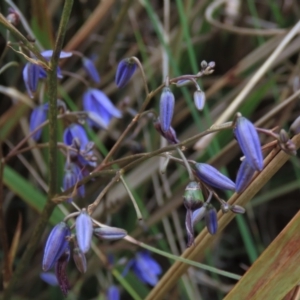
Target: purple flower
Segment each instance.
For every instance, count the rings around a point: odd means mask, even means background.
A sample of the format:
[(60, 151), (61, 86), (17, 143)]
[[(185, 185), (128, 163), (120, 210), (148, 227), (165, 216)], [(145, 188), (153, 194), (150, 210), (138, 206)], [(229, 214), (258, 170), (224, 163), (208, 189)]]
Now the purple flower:
[(44, 271), (48, 271), (66, 250), (68, 246), (68, 241), (66, 238), (71, 235), (71, 233), (70, 229), (66, 223), (65, 222), (61, 222), (55, 226), (52, 230), (47, 240), (44, 252), (42, 267)]
[(79, 249), (84, 253), (88, 252), (90, 248), (92, 238), (93, 230), (93, 225), (92, 220), (88, 213), (84, 210), (82, 210), (82, 211), (76, 219), (76, 225), (75, 223), (77, 241)]
[(192, 222), (193, 226), (205, 216), (206, 211), (206, 207), (204, 206), (203, 206), (199, 208), (194, 211), (193, 210), (192, 218)]
[(170, 129), (173, 116), (175, 103), (175, 100), (174, 96), (169, 87), (165, 87), (161, 95), (160, 100), (160, 113), (161, 129), (163, 132), (167, 132)]
[(97, 128), (107, 128), (110, 122), (113, 117), (119, 118), (123, 117), (121, 113), (112, 103), (109, 99), (102, 91), (95, 89), (89, 89), (85, 93), (83, 97), (83, 104), (84, 110), (88, 112), (89, 120), (88, 120), (91, 126), (95, 126)]
[(67, 248), (61, 256), (60, 256), (55, 265), (55, 272), (58, 282), (58, 284), (64, 296), (67, 296), (68, 292), (71, 288), (71, 286), (67, 277), (66, 270), (67, 264), (69, 260), (70, 256), (70, 249), (68, 246)]
[(65, 145), (77, 147), (81, 150), (85, 150), (85, 149), (89, 142), (85, 129), (80, 125), (77, 124), (73, 124), (71, 125), (65, 129), (63, 136), (63, 141)]
[(196, 169), (196, 173), (197, 177), (205, 183), (212, 187), (213, 187), (225, 190), (235, 190), (235, 183), (231, 181), (231, 180), (221, 173), (216, 169), (208, 164), (202, 163), (196, 163), (195, 165)]
[[(33, 97), (33, 93), (35, 93), (37, 89), (38, 83), (39, 78), (46, 78), (47, 74), (43, 67), (37, 64), (31, 63), (33, 62), (27, 62), (23, 70), (23, 78), (26, 88), (27, 92), (32, 99)], [(41, 54), (46, 60), (50, 60), (52, 56), (53, 52), (53, 50), (48, 50), (41, 52)], [(61, 51), (60, 55), (60, 59), (65, 58), (72, 56), (72, 52), (67, 52)], [(62, 78), (60, 69), (58, 67), (57, 73), (59, 78)]]
[(33, 93), (35, 93), (37, 89), (40, 72), (41, 67), (39, 65), (28, 62), (25, 66), (23, 70), (23, 77), (27, 92), (29, 94), (30, 98), (34, 98)]
[(137, 252), (135, 258), (132, 263), (132, 267), (134, 272), (139, 279), (143, 282), (148, 284), (152, 286), (156, 285), (158, 281), (158, 277), (162, 272), (162, 270), (159, 264), (150, 256), (149, 252), (145, 251), (141, 252)]
[(263, 159), (259, 137), (256, 130), (255, 126), (248, 120), (244, 117), (238, 116), (236, 123), (236, 127), (234, 130), (234, 132), (240, 147), (248, 162), (254, 170), (261, 171), (263, 168)]
[(116, 287), (118, 286), (113, 285), (112, 286), (111, 285), (107, 291), (106, 296), (107, 300), (119, 300), (120, 298), (120, 292), (118, 288)]
[(115, 82), (118, 87), (119, 88), (123, 88), (129, 81), (133, 75), (137, 67), (137, 66), (136, 62), (132, 59), (128, 58), (121, 60), (119, 64), (118, 65), (116, 73)]
[(203, 91), (199, 90), (198, 90), (194, 92), (194, 101), (195, 105), (198, 110), (202, 111), (204, 107), (206, 99), (205, 94)]
[[(83, 179), (83, 176), (81, 171), (77, 164), (73, 163), (67, 163), (65, 167), (65, 174), (63, 180), (63, 187), (64, 191), (69, 189), (70, 188), (75, 186), (77, 182)], [(83, 198), (85, 194), (85, 189), (84, 185), (82, 185), (78, 187), (78, 192), (79, 196)], [(70, 202), (74, 199), (70, 198), (69, 197), (68, 202)]]
[(113, 227), (100, 227), (102, 228), (98, 228), (94, 229), (93, 234), (102, 239), (111, 240), (116, 240), (124, 238), (127, 234), (127, 233), (124, 229)]
[(246, 159), (244, 159), (241, 164), (237, 174), (236, 181), (236, 192), (238, 193), (242, 193), (251, 181), (252, 178), (255, 172), (255, 168), (254, 170), (251, 165), (248, 163)]
[(165, 132), (163, 131), (161, 127), (161, 123), (159, 119), (159, 118), (154, 122), (154, 126), (157, 131), (170, 143), (172, 144), (176, 144), (180, 142), (179, 141), (177, 138), (175, 130), (170, 126), (169, 130), (168, 130)]
[(212, 206), (211, 205), (207, 208), (205, 216), (205, 221), (208, 232), (212, 235), (216, 234), (218, 227), (217, 210)]
[[(47, 112), (49, 107), (48, 103), (41, 105), (34, 108), (30, 116), (29, 128), (30, 132), (32, 132), (43, 123), (46, 121), (47, 117)], [(40, 139), (42, 131), (42, 129), (39, 129), (37, 132), (32, 135), (32, 138), (36, 141)]]
[(98, 72), (92, 60), (86, 57), (83, 57), (82, 60), (83, 66), (86, 72), (91, 79), (96, 83), (100, 83), (100, 77)]

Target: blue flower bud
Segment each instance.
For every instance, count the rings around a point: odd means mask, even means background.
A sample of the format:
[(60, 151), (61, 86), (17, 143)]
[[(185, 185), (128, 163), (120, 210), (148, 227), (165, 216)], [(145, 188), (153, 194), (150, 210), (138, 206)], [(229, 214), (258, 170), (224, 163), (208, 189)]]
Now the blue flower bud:
[(217, 210), (212, 206), (211, 205), (207, 208), (205, 216), (205, 221), (208, 232), (212, 235), (216, 234), (218, 227)]
[(68, 292), (71, 288), (71, 286), (67, 277), (66, 270), (67, 264), (69, 260), (70, 256), (70, 248), (68, 247), (65, 251), (60, 257), (57, 261), (55, 265), (55, 272), (58, 282), (58, 284), (64, 296), (67, 296)]
[(119, 118), (123, 117), (121, 113), (112, 103), (109, 99), (102, 91), (95, 89), (88, 89), (88, 91), (84, 93), (83, 100), (83, 106), (85, 111), (88, 112), (89, 119), (88, 121), (90, 126), (94, 126), (97, 128), (105, 127), (104, 128), (108, 127), (110, 120), (114, 117)]
[(245, 117), (239, 116), (236, 122), (236, 127), (234, 130), (234, 132), (240, 147), (248, 162), (254, 170), (261, 171), (263, 168), (263, 159), (259, 137), (256, 130), (255, 126), (248, 120)]
[(235, 183), (231, 181), (231, 180), (221, 173), (216, 169), (208, 164), (202, 163), (196, 163), (195, 165), (196, 169), (196, 173), (197, 177), (209, 186), (225, 190), (235, 190)]
[(120, 292), (118, 288), (116, 286), (112, 285), (113, 286), (110, 286), (108, 290), (107, 289), (107, 293), (106, 296), (107, 300), (119, 300), (120, 298)]
[(87, 253), (90, 248), (92, 238), (93, 230), (93, 226), (92, 219), (86, 211), (87, 210), (82, 210), (82, 211), (76, 219), (76, 223), (75, 226), (76, 230), (76, 234), (78, 246), (83, 253)]
[(92, 60), (88, 58), (84, 57), (83, 56), (82, 61), (83, 65), (86, 72), (91, 79), (96, 83), (100, 83), (100, 77), (98, 72)]
[[(65, 191), (72, 187), (76, 187), (74, 186), (78, 183), (77, 182), (83, 179), (83, 176), (81, 171), (77, 164), (73, 163), (67, 163), (65, 167), (65, 174), (63, 180), (63, 190)], [(84, 185), (82, 185), (78, 187), (78, 193), (80, 197), (84, 197), (85, 195), (85, 189)], [(74, 199), (70, 198), (69, 197), (68, 202), (70, 202)]]
[(44, 250), (44, 254), (43, 258), (42, 267), (44, 271), (48, 271), (60, 257), (68, 247), (68, 243), (67, 237), (71, 235), (70, 229), (66, 223), (65, 222), (61, 222), (55, 226), (52, 230), (47, 240), (46, 245)]
[[(41, 54), (46, 60), (50, 60), (53, 54), (53, 50), (44, 50), (46, 51), (42, 51)], [(70, 52), (61, 51), (60, 54), (59, 58), (62, 59), (71, 57), (73, 54), (74, 53)]]
[(205, 94), (204, 92), (200, 90), (196, 90), (194, 93), (194, 101), (195, 105), (198, 110), (202, 111), (204, 107), (206, 99)]
[(33, 93), (35, 93), (37, 89), (40, 71), (41, 67), (36, 64), (30, 63), (26, 63), (26, 64), (23, 70), (23, 78), (26, 88), (27, 92), (32, 99), (33, 97)]
[(232, 205), (230, 208), (231, 211), (237, 214), (244, 214), (246, 210), (242, 206), (236, 205)]
[(161, 129), (163, 132), (167, 132), (170, 129), (173, 116), (175, 103), (175, 100), (174, 96), (169, 87), (165, 87), (161, 95), (160, 100), (160, 113)]
[(255, 168), (254, 170), (251, 165), (248, 163), (246, 159), (244, 159), (241, 164), (237, 174), (236, 181), (236, 192), (238, 193), (242, 193), (249, 184), (250, 183), (255, 172)]
[(124, 229), (113, 227), (100, 227), (102, 228), (98, 228), (94, 229), (93, 234), (102, 239), (111, 240), (116, 240), (124, 238), (127, 234), (127, 233)]
[(118, 87), (119, 88), (123, 88), (129, 81), (133, 75), (137, 67), (137, 65), (135, 61), (129, 58), (128, 58), (121, 60), (118, 65), (116, 73), (115, 82)]
[[(34, 108), (30, 116), (29, 127), (30, 132), (32, 132), (43, 123), (47, 120), (48, 103), (47, 103)], [(32, 135), (32, 138), (36, 141), (40, 139), (42, 133), (42, 129), (39, 129), (36, 133)]]
[(73, 250), (73, 257), (75, 264), (77, 268), (81, 273), (85, 273), (87, 269), (87, 263), (85, 255), (78, 247), (75, 247)]
[(155, 128), (168, 142), (172, 144), (176, 144), (180, 142), (179, 141), (177, 138), (175, 130), (171, 126), (168, 131), (164, 132), (161, 128), (161, 123), (159, 119), (159, 118), (154, 122), (154, 126)]

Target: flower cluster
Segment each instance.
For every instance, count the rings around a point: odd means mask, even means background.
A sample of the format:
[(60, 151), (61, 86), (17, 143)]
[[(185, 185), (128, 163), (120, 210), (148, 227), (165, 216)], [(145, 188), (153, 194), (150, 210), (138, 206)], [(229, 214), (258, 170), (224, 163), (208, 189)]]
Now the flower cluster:
[[(55, 275), (57, 282), (63, 293), (66, 296), (71, 287), (70, 283), (69, 283), (66, 270), (72, 250), (75, 264), (77, 268), (81, 273), (85, 273), (87, 269), (87, 264), (85, 255), (89, 250), (91, 246), (92, 236), (94, 235), (100, 239), (111, 240), (123, 239), (128, 234), (124, 229), (106, 226), (104, 227), (95, 227), (95, 224), (90, 216), (84, 208), (81, 212), (67, 216), (63, 222), (61, 222), (54, 227), (50, 233), (45, 246), (42, 267), (44, 272), (46, 272), (53, 268), (55, 269)], [(75, 233), (72, 234), (71, 227), (67, 223), (68, 219), (75, 215), (77, 215), (75, 222)], [(47, 279), (53, 278), (49, 281), (54, 283), (53, 277), (43, 274), (43, 278)]]

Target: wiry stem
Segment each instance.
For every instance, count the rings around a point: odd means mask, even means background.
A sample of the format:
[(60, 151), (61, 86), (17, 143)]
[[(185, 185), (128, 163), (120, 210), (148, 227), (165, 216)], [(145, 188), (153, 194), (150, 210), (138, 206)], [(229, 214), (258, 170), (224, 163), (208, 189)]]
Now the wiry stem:
[(57, 167), (56, 169), (57, 161), (57, 69), (60, 52), (62, 48), (66, 30), (71, 11), (73, 4), (73, 0), (66, 0), (64, 6), (61, 19), (54, 50), (50, 63), (51, 69), (48, 73), (49, 99), (49, 183), (48, 200), (38, 221), (29, 241), (26, 249), (11, 280), (8, 285), (6, 290), (5, 290), (3, 299), (7, 300), (11, 298), (11, 295), (19, 278), (32, 258), (38, 243), (50, 217), (56, 205), (52, 200), (57, 190)]

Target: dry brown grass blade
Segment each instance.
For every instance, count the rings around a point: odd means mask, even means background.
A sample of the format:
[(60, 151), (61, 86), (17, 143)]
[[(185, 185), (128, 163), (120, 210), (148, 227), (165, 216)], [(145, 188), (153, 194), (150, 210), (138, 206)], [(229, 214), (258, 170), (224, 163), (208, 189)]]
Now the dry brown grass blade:
[(236, 299), (253, 300), (259, 299), (270, 300), (281, 299), (299, 282), (300, 274), (300, 250), (300, 233), (299, 229), (300, 223), (300, 210), (290, 222), (269, 246), (260, 256), (236, 285), (233, 289), (225, 298), (225, 300), (232, 300)]
[(80, 44), (84, 42), (89, 35), (97, 29), (97, 27), (102, 19), (106, 14), (109, 9), (113, 6), (115, 1), (113, 0), (102, 0), (92, 14), (90, 15), (88, 19), (83, 25), (77, 33), (68, 43), (64, 49), (64, 51), (69, 51), (77, 49)]
[[(240, 195), (234, 194), (228, 201), (228, 203), (245, 206), (256, 194), (284, 164), (289, 159), (289, 155), (283, 152), (274, 149), (265, 160), (265, 167), (263, 171), (257, 175), (245, 191)], [(153, 299), (157, 300), (162, 299), (167, 292), (175, 285), (181, 276), (185, 273), (189, 266), (177, 261), (172, 266), (165, 274), (149, 294), (147, 300)], [(187, 249), (182, 255), (183, 258), (194, 260), (202, 258), (204, 253), (211, 245), (215, 238), (208, 233), (205, 228), (197, 237), (195, 241), (195, 246)], [(220, 211), (218, 214), (219, 232), (221, 232), (234, 217), (234, 214), (222, 214)], [(297, 150), (300, 146), (300, 135), (298, 135), (293, 138), (293, 142), (296, 144)]]

